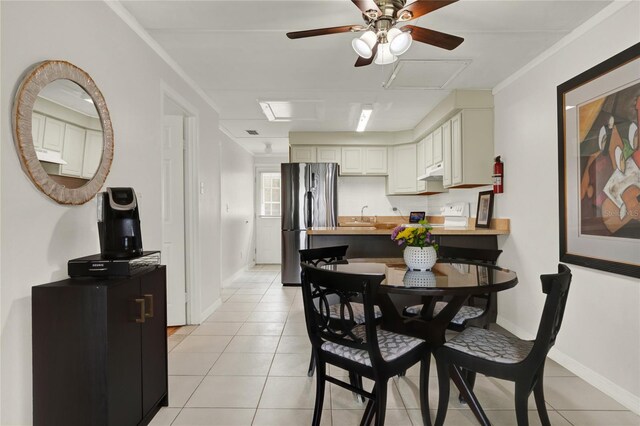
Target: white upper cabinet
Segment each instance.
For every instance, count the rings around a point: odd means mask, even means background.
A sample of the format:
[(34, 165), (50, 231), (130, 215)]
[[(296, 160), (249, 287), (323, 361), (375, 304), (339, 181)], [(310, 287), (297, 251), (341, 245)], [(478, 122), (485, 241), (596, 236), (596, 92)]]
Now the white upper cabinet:
[[(426, 138), (416, 144), (416, 178), (421, 175), (425, 172), (426, 164)], [(419, 192), (426, 190), (426, 181), (416, 181), (416, 190)]]
[(493, 111), (489, 109), (469, 109), (458, 113), (445, 124), (449, 129), (449, 136), (443, 137), (443, 158), (444, 171), (443, 186), (448, 187), (467, 187), (487, 185), (492, 184), (492, 169), (494, 149), (493, 142)]
[(42, 147), (53, 151), (61, 152), (62, 150), (65, 133), (65, 122), (51, 118), (46, 116), (45, 121), (45, 125), (43, 137), (43, 142)]
[(290, 162), (295, 163), (303, 163), (316, 162), (316, 146), (292, 146), (291, 151)]
[(336, 146), (317, 146), (317, 162), (322, 163), (336, 163), (341, 164), (341, 148)]
[(439, 163), (443, 161), (443, 129), (444, 128), (440, 127), (432, 133), (433, 137), (433, 143), (432, 152), (433, 164)]
[(391, 147), (392, 154), (391, 167), (388, 184), (389, 186), (389, 193), (394, 194), (400, 194), (405, 193), (409, 194), (417, 192), (417, 144), (402, 145)]
[(388, 173), (387, 162), (387, 147), (370, 147), (348, 146), (343, 146), (341, 149), (342, 158), (341, 167), (341, 175), (385, 175)]
[(85, 129), (73, 125), (65, 124), (64, 143), (62, 154), (62, 159), (68, 163), (62, 165), (60, 170), (62, 175), (81, 177), (84, 157), (85, 133)]
[(103, 134), (104, 133), (90, 130), (86, 130), (86, 135), (84, 149), (84, 156), (82, 170), (82, 178), (91, 179), (95, 174), (102, 158), (103, 140)]
[(32, 135), (33, 143), (35, 148), (42, 148), (43, 146), (44, 135), (45, 125), (45, 116), (34, 112), (32, 115)]
[(433, 135), (432, 133), (428, 135), (423, 139), (424, 145), (424, 168), (421, 170), (419, 170), (419, 174), (424, 173), (425, 169), (430, 166), (434, 164), (433, 151)]
[(452, 166), (452, 158), (451, 135), (451, 123), (452, 122), (448, 121), (441, 126), (438, 130), (441, 136), (440, 138), (442, 142), (443, 154), (443, 168), (444, 172), (443, 177), (443, 186), (447, 187), (452, 185), (452, 175), (453, 171)]

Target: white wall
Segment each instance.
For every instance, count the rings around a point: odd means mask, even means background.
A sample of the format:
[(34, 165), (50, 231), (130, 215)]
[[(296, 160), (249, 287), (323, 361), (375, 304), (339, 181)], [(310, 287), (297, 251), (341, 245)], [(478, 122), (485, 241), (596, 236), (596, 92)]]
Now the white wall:
[(220, 157), (221, 161), (221, 237), (220, 241), (221, 249), (221, 282), (223, 283), (239, 271), (244, 270), (253, 260), (253, 239), (255, 218), (254, 213), (254, 180), (253, 155), (225, 136), (221, 143)]
[(134, 33), (108, 6), (101, 2), (1, 2), (1, 122), (0, 171), (2, 212), (0, 227), (2, 233), (0, 274), (1, 370), (0, 425), (26, 425), (31, 423), (32, 411), (31, 337), (31, 286), (67, 277), (66, 264), (68, 259), (99, 252), (94, 199), (83, 206), (70, 207), (58, 205), (39, 192), (21, 169), (11, 135), (10, 114), (13, 95), (26, 70), (44, 59), (63, 59), (75, 64), (90, 74), (104, 95), (112, 118), (115, 137), (115, 153), (111, 172), (104, 186), (132, 186), (141, 194), (140, 207), (145, 249), (161, 248), (160, 194), (161, 80), (198, 109), (199, 179), (206, 186), (205, 194), (199, 194), (199, 225), (202, 287), (200, 294), (195, 295), (203, 312), (212, 307), (219, 297), (220, 245), (219, 227), (220, 215), (219, 192), (220, 183), (218, 118), (216, 113)]
[[(535, 334), (544, 298), (541, 292), (539, 274), (554, 272), (559, 259), (557, 144), (556, 89), (558, 85), (640, 41), (638, 29), (639, 2), (632, 2), (621, 10), (596, 25), (514, 81), (495, 92), (495, 152), (501, 154), (505, 163), (505, 193), (495, 198), (501, 216), (511, 218), (511, 235), (501, 241), (504, 252), (499, 263), (508, 265), (518, 272), (519, 282), (515, 289), (499, 294), (499, 324), (524, 337), (530, 337)], [(640, 283), (635, 279), (569, 264), (573, 272), (573, 279), (562, 329), (552, 356), (566, 366), (638, 413), (640, 406)]]
[[(390, 196), (386, 195), (386, 177), (368, 177), (340, 176), (338, 183), (338, 207), (340, 216), (359, 216), (363, 205), (369, 206), (364, 212), (365, 216), (402, 216), (404, 220), (408, 220), (408, 216), (411, 211), (426, 211), (428, 215), (439, 215), (441, 207), (448, 203), (455, 202), (468, 202), (470, 206), (470, 216), (474, 217), (476, 213), (478, 192), (492, 188), (490, 186), (471, 189), (454, 189), (441, 194), (427, 196), (421, 195), (394, 195)], [(400, 212), (394, 212), (392, 207), (397, 207)], [(495, 211), (493, 217), (500, 217)]]

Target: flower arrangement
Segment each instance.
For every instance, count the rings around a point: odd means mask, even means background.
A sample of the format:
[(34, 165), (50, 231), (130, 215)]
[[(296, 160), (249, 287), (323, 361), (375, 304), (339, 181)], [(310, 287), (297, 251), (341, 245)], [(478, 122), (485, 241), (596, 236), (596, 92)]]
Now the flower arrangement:
[(394, 228), (391, 235), (391, 239), (399, 245), (405, 244), (409, 247), (418, 247), (422, 248), (427, 247), (433, 247), (437, 252), (438, 246), (430, 231), (432, 228), (427, 220), (422, 220), (417, 223), (421, 226), (407, 226), (401, 225)]

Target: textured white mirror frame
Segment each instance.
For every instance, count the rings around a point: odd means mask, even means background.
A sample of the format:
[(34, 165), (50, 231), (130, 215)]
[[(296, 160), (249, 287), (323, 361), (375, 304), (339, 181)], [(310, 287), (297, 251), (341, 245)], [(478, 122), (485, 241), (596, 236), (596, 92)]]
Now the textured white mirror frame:
[[(50, 60), (39, 63), (26, 76), (18, 89), (14, 100), (12, 121), (14, 140), (22, 168), (39, 190), (60, 204), (80, 205), (85, 203), (94, 197), (100, 190), (105, 181), (110, 169), (113, 157), (114, 145), (113, 130), (108, 110), (103, 96), (95, 83), (88, 74), (81, 69), (66, 61)], [(95, 174), (91, 180), (81, 187), (75, 189), (67, 188), (53, 180), (43, 168), (38, 158), (33, 144), (32, 127), (32, 114), (36, 99), (41, 90), (50, 83), (60, 79), (68, 79), (82, 87), (91, 97), (98, 112), (103, 131), (103, 148), (101, 161)]]

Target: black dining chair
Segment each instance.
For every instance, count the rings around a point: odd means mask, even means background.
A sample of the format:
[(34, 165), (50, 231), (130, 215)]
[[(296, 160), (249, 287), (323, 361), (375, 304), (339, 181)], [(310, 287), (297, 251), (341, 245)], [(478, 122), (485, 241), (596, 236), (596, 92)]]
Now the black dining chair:
[[(342, 262), (346, 262), (346, 253), (348, 249), (348, 245), (332, 246), (299, 250), (300, 257), (300, 261), (316, 266)], [(354, 313), (353, 318), (354, 325), (358, 325), (364, 323), (364, 309), (362, 303), (355, 301), (350, 303)], [(329, 302), (331, 318), (340, 318), (339, 307), (339, 300), (336, 298), (330, 298)], [(310, 360), (307, 376), (313, 376), (315, 367), (315, 361), (312, 353)], [(374, 310), (375, 318), (380, 318), (382, 314), (378, 306), (374, 306)]]
[(464, 388), (469, 395), (468, 401), (475, 406), (484, 418), (477, 418), (482, 424), (490, 424), (481, 408), (475, 395), (464, 379), (461, 368), (501, 379), (515, 382), (515, 407), (518, 426), (528, 426), (527, 400), (533, 391), (538, 412), (542, 425), (551, 426), (546, 409), (544, 398), (543, 379), (546, 356), (554, 344), (562, 322), (572, 276), (570, 268), (560, 263), (557, 274), (541, 275), (542, 291), (547, 295), (535, 341), (528, 341), (489, 330), (472, 327), (466, 329), (434, 351), (437, 365), (439, 388), (439, 402), (435, 426), (444, 425), (449, 397), (450, 376), (459, 388)]
[[(421, 361), (420, 384), (421, 401), (426, 401), (429, 369), (429, 347), (423, 340), (379, 329), (375, 322), (374, 300), (384, 275), (366, 275), (341, 273), (331, 270), (331, 266), (317, 267), (302, 262), (302, 286), (306, 324), (316, 362), (316, 395), (312, 425), (320, 425), (326, 381), (347, 389), (369, 399), (360, 425), (369, 425), (375, 419), (375, 426), (384, 426), (385, 419), (388, 379)], [(371, 392), (326, 374), (326, 364), (330, 364), (375, 381)], [(353, 299), (361, 300), (365, 319), (363, 324), (353, 326), (354, 310)], [(338, 298), (340, 318), (331, 317), (329, 298)], [(423, 412), (424, 424), (431, 424), (426, 407)]]

